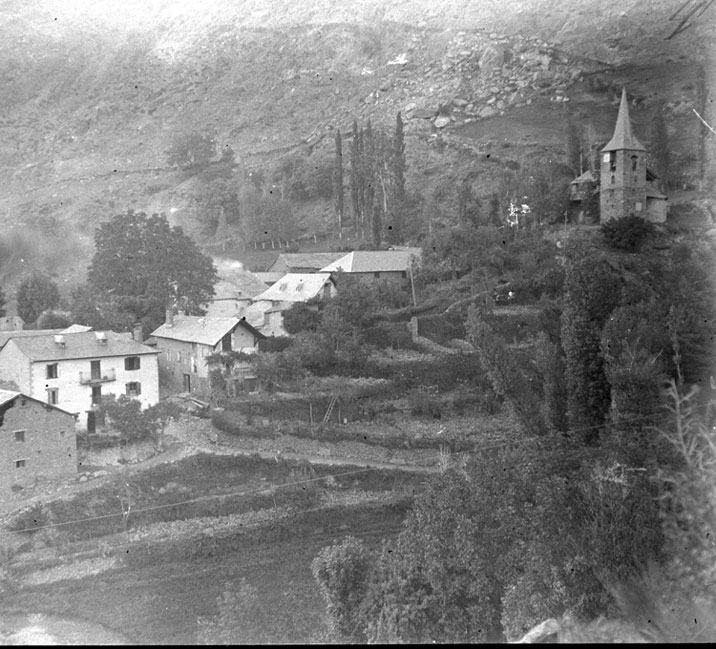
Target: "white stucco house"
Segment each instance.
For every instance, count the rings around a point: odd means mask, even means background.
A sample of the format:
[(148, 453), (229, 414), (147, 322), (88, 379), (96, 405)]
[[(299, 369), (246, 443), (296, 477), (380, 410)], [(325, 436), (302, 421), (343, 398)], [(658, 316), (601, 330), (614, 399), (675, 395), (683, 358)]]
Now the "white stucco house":
[[(22, 393), (76, 415), (78, 431), (94, 432), (97, 423), (96, 413), (102, 397), (111, 394), (118, 396), (125, 394), (140, 401), (144, 409), (159, 401), (159, 388), (157, 350), (133, 339), (131, 334), (123, 334), (110, 331), (79, 331), (66, 333), (45, 333), (38, 335), (8, 337), (0, 349), (0, 380), (14, 383)], [(134, 336), (142, 334), (137, 329)]]

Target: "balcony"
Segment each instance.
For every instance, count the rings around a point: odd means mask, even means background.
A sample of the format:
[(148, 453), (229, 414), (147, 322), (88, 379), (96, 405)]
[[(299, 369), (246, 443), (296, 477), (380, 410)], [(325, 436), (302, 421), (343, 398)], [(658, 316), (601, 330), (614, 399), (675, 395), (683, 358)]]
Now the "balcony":
[(111, 382), (116, 380), (116, 374), (115, 369), (107, 369), (100, 372), (80, 372), (79, 375), (80, 384), (85, 385), (98, 385), (104, 383)]

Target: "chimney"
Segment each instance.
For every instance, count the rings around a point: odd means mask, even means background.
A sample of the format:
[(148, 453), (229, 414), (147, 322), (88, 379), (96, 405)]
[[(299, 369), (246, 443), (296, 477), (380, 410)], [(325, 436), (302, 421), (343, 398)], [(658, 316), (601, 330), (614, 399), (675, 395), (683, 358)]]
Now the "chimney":
[(173, 327), (174, 323), (174, 314), (173, 307), (171, 306), (167, 306), (166, 310), (165, 321), (165, 325), (168, 327)]
[(60, 335), (56, 335), (55, 334), (54, 339), (55, 344), (59, 346), (64, 348), (65, 346), (65, 340), (64, 336)]
[(138, 343), (143, 343), (143, 329), (142, 324), (143, 323), (139, 322), (134, 324), (132, 335), (133, 340)]

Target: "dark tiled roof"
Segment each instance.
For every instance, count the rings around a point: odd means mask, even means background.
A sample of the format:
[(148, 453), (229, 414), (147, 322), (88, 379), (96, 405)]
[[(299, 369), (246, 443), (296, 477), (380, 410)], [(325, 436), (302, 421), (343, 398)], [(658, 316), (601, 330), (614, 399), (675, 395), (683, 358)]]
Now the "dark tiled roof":
[[(82, 332), (12, 338), (14, 343), (31, 361), (60, 360), (86, 358), (98, 358), (114, 356), (124, 356), (159, 353), (156, 350), (134, 341), (128, 335), (109, 331), (105, 332), (94, 332)], [(104, 333), (106, 343), (100, 340), (102, 333)]]
[(620, 150), (635, 150), (646, 151), (645, 147), (641, 144), (633, 134), (629, 115), (628, 102), (625, 89), (623, 89), (619, 111), (613, 137), (602, 150), (604, 152)]
[(172, 326), (165, 323), (152, 332), (151, 337), (162, 338), (196, 343), (213, 346), (217, 344), (224, 336), (232, 331), (238, 326), (242, 326), (255, 335), (263, 337), (260, 333), (245, 320), (233, 317), (220, 317), (175, 315)]
[(408, 271), (412, 257), (419, 257), (421, 250), (418, 248), (405, 250), (367, 251), (353, 251), (321, 269), (322, 272), (333, 272), (341, 270), (347, 273), (403, 271)]
[(309, 272), (312, 270), (317, 271), (344, 255), (346, 253), (326, 252), (315, 252), (311, 253), (281, 253), (268, 271), (273, 272), (281, 271), (286, 272)]
[(46, 403), (20, 392), (9, 390), (0, 389), (0, 407), (20, 397), (24, 399), (33, 401), (40, 404), (44, 407), (50, 409), (58, 410), (63, 413), (74, 417), (74, 414), (57, 406)]

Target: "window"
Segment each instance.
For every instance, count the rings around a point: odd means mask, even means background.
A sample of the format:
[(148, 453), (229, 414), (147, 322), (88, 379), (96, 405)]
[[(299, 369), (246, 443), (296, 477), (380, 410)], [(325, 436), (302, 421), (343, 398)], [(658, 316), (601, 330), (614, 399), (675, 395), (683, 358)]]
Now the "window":
[(635, 154), (634, 156), (631, 156), (632, 167), (632, 171), (636, 171), (637, 169), (638, 158)]
[(380, 276), (380, 272), (374, 272), (374, 278), (379, 278)]
[(609, 161), (610, 169), (611, 171), (615, 171), (617, 167), (616, 162), (616, 152), (610, 152), (609, 155)]
[(177, 351), (176, 354), (176, 360), (177, 362), (181, 362), (182, 358), (182, 355), (180, 351)]
[(640, 202), (636, 202), (635, 205), (635, 211), (637, 212), (641, 212), (642, 210), (642, 203)]
[(99, 405), (101, 402), (102, 393), (101, 395), (101, 386), (92, 386), (91, 401), (93, 405)]
[(140, 370), (140, 358), (137, 356), (133, 357), (129, 357), (125, 358), (125, 370), (131, 371), (132, 370)]
[(141, 393), (141, 386), (140, 382), (130, 382), (126, 384), (126, 396), (139, 396)]
[(25, 430), (17, 430), (19, 431), (14, 431), (15, 441), (18, 442), (25, 442)]
[(27, 403), (28, 402), (24, 399), (21, 399), (20, 403), (21, 405), (21, 407), (25, 407)]
[(56, 389), (47, 389), (47, 403), (51, 405), (57, 405), (59, 402), (59, 390), (55, 388)]
[(94, 361), (90, 361), (90, 371), (91, 379), (98, 380), (96, 379), (101, 379), (101, 361), (97, 360), (92, 360)]
[(232, 334), (228, 333), (222, 337), (221, 344), (221, 352), (227, 352), (232, 350)]
[(613, 173), (611, 176), (611, 184), (615, 184), (615, 177)]
[(407, 279), (407, 271), (401, 271), (401, 277), (405, 279), (406, 277)]
[(19, 459), (15, 461), (15, 467), (17, 468), (21, 468), (25, 467), (26, 463), (26, 459)]
[(46, 365), (46, 379), (54, 379), (58, 378), (58, 364), (56, 363)]

